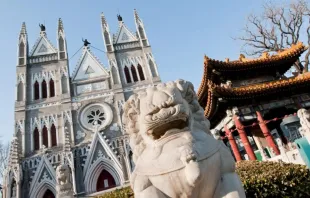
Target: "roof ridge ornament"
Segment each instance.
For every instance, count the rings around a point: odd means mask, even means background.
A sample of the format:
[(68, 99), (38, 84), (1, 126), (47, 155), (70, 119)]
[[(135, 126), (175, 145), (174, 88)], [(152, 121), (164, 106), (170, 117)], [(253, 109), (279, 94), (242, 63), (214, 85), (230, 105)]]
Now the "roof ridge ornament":
[(118, 14), (117, 16), (118, 20), (118, 21), (122, 22), (123, 21), (122, 16)]
[(46, 29), (45, 25), (41, 24), (39, 24), (39, 26), (42, 32), (45, 31), (46, 31)]
[(84, 42), (84, 47), (88, 47), (89, 43), (90, 45), (91, 43), (90, 44), (86, 38), (85, 41), (82, 37), (83, 44)]
[(40, 31), (40, 36), (46, 36), (46, 29), (45, 25), (39, 23)]

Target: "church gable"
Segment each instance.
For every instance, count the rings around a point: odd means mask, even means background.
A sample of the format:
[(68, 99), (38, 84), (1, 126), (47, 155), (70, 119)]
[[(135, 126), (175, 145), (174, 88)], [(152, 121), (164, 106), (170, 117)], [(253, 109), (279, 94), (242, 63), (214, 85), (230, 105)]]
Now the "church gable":
[(138, 40), (129, 30), (124, 24), (122, 24), (117, 34), (116, 35), (115, 39), (114, 44), (119, 44), (129, 42), (138, 41)]
[(37, 41), (32, 50), (30, 54), (30, 56), (39, 56), (44, 55), (57, 53), (57, 49), (55, 49), (48, 39), (44, 36), (40, 36), (40, 37)]
[(88, 155), (86, 159), (85, 165), (83, 171), (83, 175), (85, 176), (90, 167), (98, 160), (100, 160), (103, 158), (110, 160), (112, 161), (110, 162), (114, 162), (115, 166), (121, 170), (122, 168), (118, 157), (116, 153), (112, 144), (109, 144), (107, 139), (103, 138), (97, 131), (94, 135)]
[(42, 156), (40, 163), (33, 177), (33, 179), (30, 186), (30, 195), (34, 193), (34, 191), (37, 191), (36, 187), (42, 183), (51, 183), (56, 184), (55, 173), (55, 171), (49, 161), (45, 156)]
[(93, 163), (99, 158), (107, 158), (111, 159), (105, 150), (102, 145), (97, 143), (95, 151), (93, 156), (92, 163)]
[(107, 71), (105, 70), (103, 66), (89, 50), (90, 49), (84, 49), (84, 51), (82, 55), (78, 64), (77, 65), (73, 75), (73, 81), (86, 80), (93, 78), (104, 77), (108, 76), (109, 75)]

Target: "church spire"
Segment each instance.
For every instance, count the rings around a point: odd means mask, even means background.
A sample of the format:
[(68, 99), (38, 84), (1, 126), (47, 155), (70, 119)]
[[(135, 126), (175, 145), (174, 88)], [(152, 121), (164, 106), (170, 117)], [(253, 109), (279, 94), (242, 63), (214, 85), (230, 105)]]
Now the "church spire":
[(101, 21), (102, 33), (106, 49), (108, 52), (112, 52), (114, 50), (113, 47), (113, 46), (110, 34), (109, 26), (107, 22), (103, 13), (101, 13)]
[(18, 165), (19, 163), (19, 146), (17, 137), (13, 137), (13, 140), (11, 141), (9, 157), (8, 164), (10, 166)]
[(19, 35), (18, 50), (18, 64), (19, 66), (26, 65), (27, 61), (28, 47), (28, 38), (26, 29), (26, 25), (24, 21), (22, 24), (21, 30)]
[(57, 41), (58, 43), (58, 58), (61, 59), (67, 59), (67, 49), (65, 35), (63, 23), (61, 18), (59, 18), (58, 23)]
[(20, 35), (22, 35), (27, 34), (26, 27), (26, 25), (24, 21), (22, 24), (21, 32), (20, 30)]
[(149, 43), (146, 35), (144, 26), (143, 22), (140, 18), (136, 9), (134, 9), (134, 16), (135, 20), (136, 28), (138, 35), (143, 47), (149, 46)]

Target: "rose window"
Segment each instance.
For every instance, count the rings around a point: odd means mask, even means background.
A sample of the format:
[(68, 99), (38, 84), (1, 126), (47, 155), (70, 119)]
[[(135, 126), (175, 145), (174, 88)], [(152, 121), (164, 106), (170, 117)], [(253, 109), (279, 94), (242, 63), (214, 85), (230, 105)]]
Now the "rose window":
[(89, 115), (87, 116), (88, 120), (88, 123), (95, 125), (101, 125), (105, 119), (104, 112), (101, 112), (99, 109), (95, 111), (91, 111)]
[(112, 110), (108, 104), (104, 103), (102, 104), (92, 104), (85, 107), (82, 111), (80, 115), (80, 120), (83, 127), (88, 129), (89, 130), (93, 131), (97, 126), (99, 130), (105, 129), (104, 128), (111, 124), (113, 115)]

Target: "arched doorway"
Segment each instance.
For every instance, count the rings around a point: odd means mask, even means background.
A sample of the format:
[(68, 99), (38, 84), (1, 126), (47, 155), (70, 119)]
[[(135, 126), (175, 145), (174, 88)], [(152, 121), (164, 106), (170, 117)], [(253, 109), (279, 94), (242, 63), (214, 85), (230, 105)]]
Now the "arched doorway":
[(51, 190), (47, 189), (43, 196), (43, 198), (55, 198), (55, 196)]
[(103, 169), (99, 176), (97, 181), (97, 185), (96, 189), (98, 191), (96, 192), (101, 191), (112, 188), (116, 186), (116, 183), (113, 177), (108, 171), (104, 170)]

